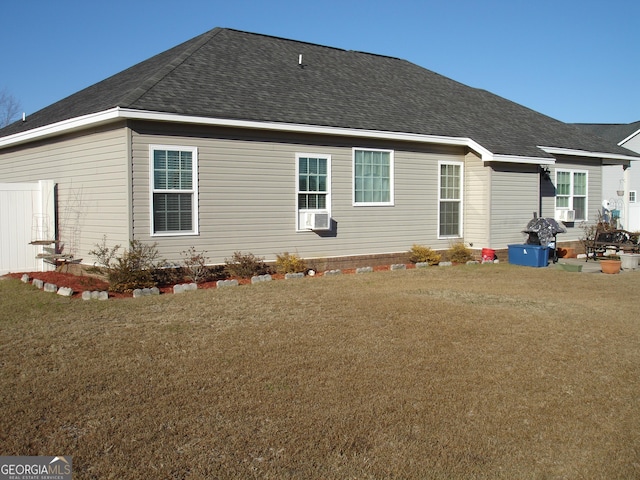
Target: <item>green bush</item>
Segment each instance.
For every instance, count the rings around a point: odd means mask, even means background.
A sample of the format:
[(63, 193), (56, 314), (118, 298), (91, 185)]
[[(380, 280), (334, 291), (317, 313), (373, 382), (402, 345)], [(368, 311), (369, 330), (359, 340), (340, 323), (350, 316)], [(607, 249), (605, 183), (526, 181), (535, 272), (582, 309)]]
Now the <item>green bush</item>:
[(441, 259), (441, 255), (429, 247), (420, 245), (414, 244), (409, 252), (409, 260), (413, 263), (427, 263), (430, 265), (438, 265)]
[(473, 259), (472, 251), (468, 248), (462, 242), (458, 242), (450, 246), (450, 247), (447, 251), (447, 256), (451, 262), (458, 263), (465, 263), (468, 261)]
[(290, 273), (296, 273), (305, 272), (307, 268), (305, 261), (295, 254), (289, 254), (287, 251), (282, 254), (276, 256), (276, 269), (277, 273), (283, 274)]
[(268, 273), (268, 269), (263, 258), (260, 258), (251, 253), (243, 253), (237, 250), (230, 259), (225, 259), (225, 269), (228, 275), (233, 277), (248, 278), (257, 275)]

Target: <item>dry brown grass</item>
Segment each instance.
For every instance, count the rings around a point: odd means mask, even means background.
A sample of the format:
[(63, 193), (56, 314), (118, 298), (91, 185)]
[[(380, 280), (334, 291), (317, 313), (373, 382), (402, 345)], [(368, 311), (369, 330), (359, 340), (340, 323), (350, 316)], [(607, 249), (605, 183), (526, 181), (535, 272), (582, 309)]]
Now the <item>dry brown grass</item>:
[(621, 275), (579, 274), (501, 264), (426, 269), (274, 282), (173, 296), (88, 303), (47, 294), (13, 280), (0, 281), (1, 453), (7, 455), (73, 455), (75, 478), (256, 478), (337, 479), (358, 478), (447, 479), (452, 478), (621, 479), (640, 478), (640, 308), (635, 293), (640, 287), (640, 272)]

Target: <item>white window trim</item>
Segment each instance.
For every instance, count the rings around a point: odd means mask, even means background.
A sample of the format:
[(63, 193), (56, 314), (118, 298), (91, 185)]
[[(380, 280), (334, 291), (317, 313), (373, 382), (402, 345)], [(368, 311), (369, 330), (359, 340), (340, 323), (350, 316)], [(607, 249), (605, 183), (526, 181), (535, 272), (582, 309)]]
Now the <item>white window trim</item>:
[[(458, 161), (448, 161), (442, 160), (438, 162), (437, 173), (438, 183), (437, 187), (438, 191), (437, 210), (437, 221), (436, 225), (437, 231), (437, 239), (450, 239), (463, 238), (464, 234), (463, 230), (464, 222), (464, 162)], [(460, 205), (459, 231), (459, 235), (441, 235), (440, 230), (440, 205), (442, 200), (441, 195), (441, 165), (456, 165), (460, 167), (460, 198), (458, 201)], [(444, 199), (450, 201), (452, 199)]]
[[(318, 211), (327, 211), (331, 218), (331, 186), (332, 182), (331, 171), (332, 158), (330, 154), (308, 153), (296, 153), (295, 158), (295, 207), (296, 229), (297, 232), (309, 232), (309, 229), (300, 229), (300, 214), (302, 213)], [(326, 209), (299, 209), (299, 159), (301, 158), (322, 158), (327, 160), (327, 179), (326, 202)]]
[[(153, 237), (163, 237), (190, 236), (199, 235), (198, 186), (198, 151), (197, 147), (176, 145), (160, 145), (154, 144), (149, 146), (149, 205), (150, 227), (150, 235)], [(163, 190), (154, 188), (154, 150), (169, 150), (188, 151), (192, 153), (192, 184), (193, 188), (190, 190)], [(193, 195), (192, 216), (192, 221), (193, 231), (154, 232), (155, 228), (154, 224), (153, 199), (154, 193), (190, 193)]]
[[(576, 196), (574, 193), (574, 173), (584, 173), (586, 178), (586, 192), (584, 196), (585, 200), (585, 215), (588, 217), (589, 191), (589, 170), (558, 168), (555, 171), (555, 186), (557, 189), (558, 181), (558, 173), (563, 172), (570, 173), (570, 182), (569, 207), (558, 207), (557, 202), (558, 195), (556, 192), (555, 203), (555, 210), (575, 210), (573, 202)], [(580, 218), (576, 217), (574, 221), (587, 221), (588, 218)]]
[(636, 203), (638, 199), (636, 190), (630, 190), (628, 199), (629, 203), (633, 203), (634, 204)]
[[(357, 207), (382, 206), (394, 206), (395, 192), (395, 169), (394, 150), (369, 148), (363, 147), (352, 147), (352, 177), (351, 181), (352, 187), (352, 206)], [(390, 202), (356, 202), (355, 175), (356, 170), (355, 165), (355, 155), (356, 151), (386, 152), (390, 154)]]

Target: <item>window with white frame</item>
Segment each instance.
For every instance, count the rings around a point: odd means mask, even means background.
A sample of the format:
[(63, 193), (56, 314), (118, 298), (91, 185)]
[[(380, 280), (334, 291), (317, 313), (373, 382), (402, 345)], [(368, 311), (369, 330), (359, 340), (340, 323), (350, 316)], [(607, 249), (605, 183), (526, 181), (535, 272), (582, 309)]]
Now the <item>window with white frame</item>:
[(353, 189), (354, 187), (353, 196), (354, 205), (360, 206), (375, 205), (393, 205), (394, 197), (394, 178), (393, 151), (389, 150), (361, 149), (353, 148), (353, 159), (354, 165), (353, 172), (354, 178)]
[(441, 238), (462, 237), (462, 184), (463, 166), (461, 162), (439, 162), (439, 182), (438, 189), (439, 193), (438, 230), (438, 236)]
[(556, 209), (575, 210), (575, 220), (587, 220), (587, 204), (588, 182), (588, 172), (577, 170), (556, 170)]
[(198, 234), (197, 207), (197, 147), (186, 147), (151, 145), (150, 149), (151, 221), (151, 235), (173, 235)]
[(307, 212), (322, 211), (330, 212), (331, 157), (329, 155), (309, 154), (296, 154), (297, 200), (298, 224), (298, 229), (301, 229), (302, 218)]
[(636, 203), (637, 199), (637, 191), (633, 190), (630, 190), (629, 193), (629, 203)]

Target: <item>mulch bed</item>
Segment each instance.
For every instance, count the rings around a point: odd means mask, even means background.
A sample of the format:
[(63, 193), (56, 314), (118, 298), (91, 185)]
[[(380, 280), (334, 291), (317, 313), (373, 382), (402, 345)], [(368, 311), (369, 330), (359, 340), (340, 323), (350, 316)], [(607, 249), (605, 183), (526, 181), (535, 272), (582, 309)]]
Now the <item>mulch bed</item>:
[[(84, 275), (77, 275), (70, 273), (55, 271), (50, 271), (46, 272), (32, 272), (10, 273), (5, 276), (12, 278), (19, 279), (26, 273), (29, 276), (30, 280), (37, 279), (56, 285), (58, 288), (63, 287), (71, 288), (74, 292), (71, 298), (81, 298), (82, 291), (108, 291), (109, 287), (108, 282), (92, 276)], [(216, 288), (216, 281), (198, 283), (198, 289), (207, 289)], [(109, 298), (128, 298), (132, 297), (132, 293), (123, 293), (109, 292)], [(159, 287), (161, 294), (169, 294), (173, 293), (173, 285), (166, 285)], [(390, 269), (389, 265), (372, 267), (374, 271), (385, 271)], [(251, 284), (251, 280), (247, 278), (237, 278), (240, 285), (244, 285)], [(343, 269), (342, 274), (355, 274), (356, 268), (352, 269)], [(277, 280), (285, 279), (283, 274), (272, 274), (272, 279)], [(415, 268), (415, 265), (409, 264), (407, 268)], [(317, 273), (316, 276), (321, 276), (321, 273)]]

